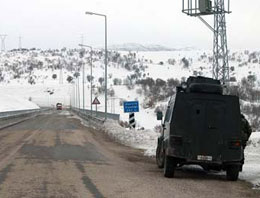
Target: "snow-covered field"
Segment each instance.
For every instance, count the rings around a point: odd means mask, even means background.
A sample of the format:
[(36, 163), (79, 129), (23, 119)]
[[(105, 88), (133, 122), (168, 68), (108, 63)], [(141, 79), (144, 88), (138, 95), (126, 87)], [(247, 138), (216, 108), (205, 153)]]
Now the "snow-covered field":
[(245, 162), (244, 166), (243, 171), (240, 175), (240, 179), (245, 180), (251, 182), (254, 186), (254, 188), (256, 188), (260, 189), (260, 132), (255, 132), (254, 134), (253, 132), (248, 143), (248, 145), (245, 150)]
[(38, 84), (32, 85), (28, 84), (20, 85), (15, 85), (11, 84), (7, 85), (0, 85), (0, 92), (9, 95), (10, 97), (17, 98), (15, 97), (21, 98), (27, 101), (31, 101), (36, 104), (40, 106), (46, 107), (50, 107), (56, 105), (57, 102), (60, 102), (64, 104), (69, 105), (70, 103), (70, 95), (71, 85), (67, 84), (62, 85), (58, 83), (54, 82), (47, 84)]
[(22, 110), (39, 109), (39, 106), (34, 103), (30, 102), (30, 101), (18, 96), (14, 97), (13, 95), (7, 95), (6, 93), (2, 93), (0, 97), (0, 112), (15, 111)]

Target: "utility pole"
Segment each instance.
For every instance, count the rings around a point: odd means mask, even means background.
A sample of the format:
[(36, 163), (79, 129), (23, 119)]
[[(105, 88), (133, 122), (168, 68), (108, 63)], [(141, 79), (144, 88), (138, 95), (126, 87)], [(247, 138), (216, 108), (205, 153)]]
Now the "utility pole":
[(63, 84), (63, 67), (62, 69), (64, 60), (65, 57), (63, 57), (63, 61), (62, 62), (59, 58), (58, 60), (60, 68), (60, 75), (59, 80), (59, 84)]
[(5, 50), (5, 42), (7, 35), (5, 34), (0, 34), (1, 44), (1, 51), (4, 52)]
[(83, 98), (82, 104), (83, 106), (83, 111), (85, 107), (85, 69), (84, 58), (83, 60), (85, 53), (85, 51), (82, 45), (84, 44), (81, 44), (80, 55), (81, 61), (80, 65), (82, 66), (82, 90), (83, 94), (82, 92)]
[[(80, 86), (79, 75), (77, 78), (78, 91), (77, 89), (78, 97), (78, 107), (80, 111)], [(78, 71), (79, 73), (79, 70)]]
[[(230, 81), (229, 73), (228, 50), (227, 46), (226, 23), (225, 15), (230, 13), (230, 0), (182, 0), (183, 2), (182, 12), (190, 16), (198, 17), (214, 34), (213, 45), (213, 63), (212, 72), (213, 78), (220, 80), (224, 85)], [(213, 27), (202, 17), (207, 15), (214, 15), (214, 25)]]
[(80, 39), (81, 37), (81, 42), (80, 42), (83, 46), (84, 42), (84, 34), (81, 34)]
[(227, 44), (226, 25), (225, 12), (223, 12), (225, 9), (224, 4), (224, 0), (215, 0), (215, 4), (214, 6), (216, 10), (216, 14), (214, 14), (214, 39), (213, 60), (213, 77), (220, 80), (225, 84), (225, 83), (229, 82), (230, 77), (229, 76), (229, 72), (228, 51)]
[(76, 78), (75, 81), (73, 79), (74, 83), (74, 108), (78, 107), (77, 106), (77, 91), (76, 82)]
[(94, 15), (102, 17), (104, 17), (105, 27), (104, 26), (105, 30), (105, 36), (104, 34), (105, 40), (105, 120), (107, 120), (107, 83), (108, 85), (107, 80), (107, 72), (108, 60), (107, 45), (107, 39), (108, 41), (107, 36), (107, 17), (106, 15), (92, 12), (85, 12), (86, 15)]
[[(91, 113), (91, 117), (92, 115), (92, 98), (93, 82), (93, 75), (92, 71), (93, 65), (93, 56), (92, 58), (93, 54), (93, 50), (92, 46), (87, 45), (79, 44), (79, 46), (84, 47), (86, 47), (90, 49), (90, 73), (91, 71), (90, 77), (91, 75), (90, 84), (90, 97)], [(85, 74), (84, 75), (85, 77)]]
[(18, 44), (18, 49), (21, 50), (22, 48), (22, 38), (20, 34)]

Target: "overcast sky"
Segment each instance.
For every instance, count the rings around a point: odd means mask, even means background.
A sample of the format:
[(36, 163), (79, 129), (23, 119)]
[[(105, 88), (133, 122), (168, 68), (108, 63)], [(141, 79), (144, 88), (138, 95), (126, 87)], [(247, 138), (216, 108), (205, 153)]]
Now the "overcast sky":
[[(22, 38), (23, 47), (51, 48), (72, 47), (76, 47), (80, 40), (81, 34), (84, 34), (84, 40), (85, 44), (97, 46), (102, 46), (104, 42), (104, 19), (101, 17), (85, 15), (85, 11), (92, 11), (107, 14), (108, 18), (108, 39), (109, 44), (133, 43), (150, 44), (159, 44), (171, 47), (181, 47), (192, 46), (205, 49), (212, 49), (213, 40), (213, 34), (199, 19), (187, 16), (181, 12), (182, 6), (182, 0), (75, 0), (1, 0), (0, 9), (0, 33), (8, 34), (5, 46), (9, 49), (18, 47), (18, 38), (20, 34)], [(254, 0), (247, 1), (241, 0), (231, 0), (231, 6), (232, 14), (226, 16), (227, 22), (228, 43), (230, 49), (255, 49), (259, 48), (260, 40), (260, 0)], [(204, 18), (210, 22), (213, 16)]]

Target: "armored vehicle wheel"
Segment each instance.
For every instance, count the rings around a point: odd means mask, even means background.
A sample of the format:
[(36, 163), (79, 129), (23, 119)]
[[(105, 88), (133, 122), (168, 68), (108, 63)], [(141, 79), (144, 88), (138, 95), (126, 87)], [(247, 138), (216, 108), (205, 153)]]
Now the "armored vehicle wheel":
[(164, 176), (168, 178), (172, 178), (174, 177), (175, 165), (175, 164), (171, 157), (165, 155), (164, 158)]
[(158, 141), (158, 145), (156, 151), (156, 161), (158, 168), (163, 168), (164, 166), (164, 152), (162, 143), (159, 143), (159, 139)]
[(227, 180), (232, 181), (237, 181), (239, 174), (240, 167), (238, 166), (228, 166), (226, 172), (226, 174)]

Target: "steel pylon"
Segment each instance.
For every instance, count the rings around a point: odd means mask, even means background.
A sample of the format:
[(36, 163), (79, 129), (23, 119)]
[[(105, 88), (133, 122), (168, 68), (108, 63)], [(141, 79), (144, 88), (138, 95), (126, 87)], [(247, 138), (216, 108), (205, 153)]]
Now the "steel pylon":
[(214, 7), (215, 11), (214, 16), (214, 33), (213, 54), (213, 78), (220, 80), (224, 84), (225, 84), (230, 81), (229, 80), (229, 71), (228, 52), (227, 43), (226, 24), (225, 13), (224, 0), (215, 0), (214, 3)]
[[(214, 34), (213, 45), (213, 68), (212, 70), (213, 78), (220, 80), (225, 85), (229, 80), (229, 72), (228, 53), (227, 42), (226, 25), (226, 21), (225, 14), (230, 14), (230, 0), (182, 0), (183, 7), (182, 12), (190, 16), (198, 17)], [(212, 26), (201, 16), (206, 16), (208, 15), (214, 15), (214, 26)]]
[(2, 52), (5, 51), (5, 40), (7, 36), (6, 34), (0, 34), (1, 46), (1, 50)]

